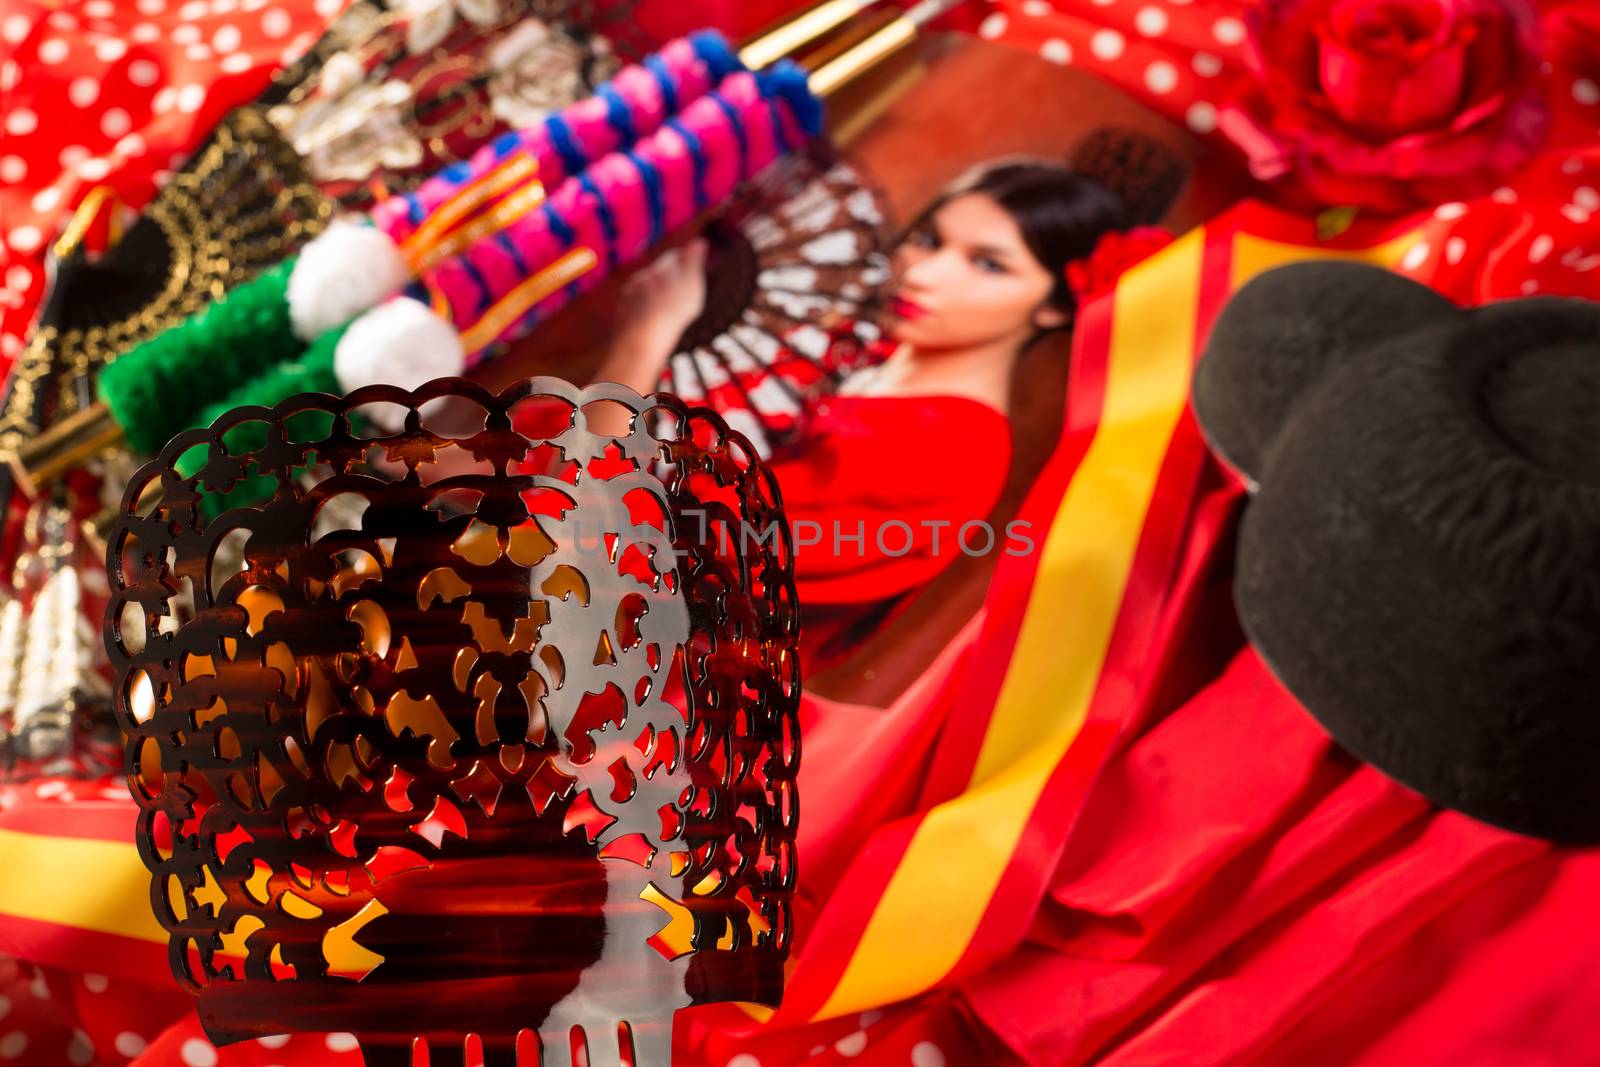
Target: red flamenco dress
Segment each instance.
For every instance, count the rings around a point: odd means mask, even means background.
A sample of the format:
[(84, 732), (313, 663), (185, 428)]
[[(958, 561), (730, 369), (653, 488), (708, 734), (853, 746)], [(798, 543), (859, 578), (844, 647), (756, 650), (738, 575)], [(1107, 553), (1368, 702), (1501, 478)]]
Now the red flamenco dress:
[[(770, 462), (796, 542), (795, 575), (803, 621), (801, 649), (804, 668), (811, 673), (844, 659), (860, 640), (903, 604), (908, 594), (926, 585), (965, 552), (1000, 551), (1004, 532), (971, 525), (986, 521), (998, 502), (1009, 473), (1013, 437), (1007, 416), (987, 404), (960, 395), (870, 396), (828, 394), (809, 397), (794, 432), (777, 445)], [(893, 341), (869, 345), (868, 362), (879, 362), (895, 349)]]

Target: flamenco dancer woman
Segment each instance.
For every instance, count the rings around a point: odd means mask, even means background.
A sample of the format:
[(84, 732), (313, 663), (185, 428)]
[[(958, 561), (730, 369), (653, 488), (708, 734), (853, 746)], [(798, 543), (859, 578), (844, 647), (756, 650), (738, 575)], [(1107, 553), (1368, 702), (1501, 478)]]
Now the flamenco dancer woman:
[[(924, 586), (969, 548), (981, 552), (992, 535), (980, 526), (991, 516), (1009, 476), (1012, 453), (1011, 395), (1022, 353), (1043, 337), (1072, 330), (1079, 305), (1164, 238), (1164, 232), (1134, 225), (1134, 210), (1100, 180), (1052, 162), (1008, 159), (982, 165), (946, 189), (911, 225), (896, 252), (896, 281), (888, 329), (868, 354), (868, 365), (848, 374), (836, 390), (810, 395), (793, 433), (777, 444), (772, 463), (796, 537), (796, 582), (806, 620), (802, 647), (808, 672), (838, 661), (846, 642), (834, 640)], [(679, 338), (705, 306), (704, 241), (669, 252), (633, 279), (622, 303), (626, 317), (597, 376), (647, 392), (655, 388)], [(834, 345), (852, 344), (856, 333), (848, 327), (834, 332)], [(992, 551), (1006, 548), (1007, 531), (997, 530)], [(830, 353), (829, 364), (849, 364), (850, 359)]]

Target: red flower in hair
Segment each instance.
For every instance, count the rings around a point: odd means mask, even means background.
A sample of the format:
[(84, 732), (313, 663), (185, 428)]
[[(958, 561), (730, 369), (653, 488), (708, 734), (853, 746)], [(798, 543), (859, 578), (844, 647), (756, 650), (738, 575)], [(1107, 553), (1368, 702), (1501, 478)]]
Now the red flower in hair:
[(1102, 236), (1091, 254), (1068, 264), (1065, 272), (1068, 285), (1080, 306), (1112, 290), (1126, 271), (1171, 243), (1174, 239), (1171, 233), (1157, 226), (1139, 226), (1127, 231), (1109, 231)]

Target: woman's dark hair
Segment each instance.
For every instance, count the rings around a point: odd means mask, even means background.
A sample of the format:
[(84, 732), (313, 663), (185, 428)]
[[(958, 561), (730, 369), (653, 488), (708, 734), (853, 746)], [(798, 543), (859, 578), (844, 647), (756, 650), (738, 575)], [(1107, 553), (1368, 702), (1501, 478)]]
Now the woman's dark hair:
[(1074, 157), (1073, 167), (1038, 159), (1005, 159), (982, 165), (956, 181), (923, 211), (907, 232), (914, 233), (925, 227), (942, 207), (963, 195), (982, 194), (1000, 205), (1017, 224), (1029, 251), (1056, 281), (1050, 300), (1051, 305), (1069, 313), (1076, 310), (1076, 301), (1065, 278), (1069, 263), (1091, 254), (1105, 232), (1126, 230), (1162, 217), (1183, 184), (1183, 165), (1165, 149), (1144, 134), (1107, 128), (1090, 133)]

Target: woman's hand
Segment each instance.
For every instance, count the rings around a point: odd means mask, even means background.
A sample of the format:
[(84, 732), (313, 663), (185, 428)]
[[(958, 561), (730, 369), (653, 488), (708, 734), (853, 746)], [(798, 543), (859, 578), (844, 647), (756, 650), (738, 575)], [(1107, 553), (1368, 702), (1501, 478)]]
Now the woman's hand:
[(682, 335), (703, 311), (706, 295), (705, 268), (708, 243), (702, 238), (666, 252), (629, 279), (623, 287), (619, 298), (617, 328), (608, 354), (596, 373), (596, 380), (618, 382), (644, 395), (654, 391)]
[(670, 334), (674, 344), (704, 310), (706, 298), (706, 277), (707, 241), (702, 237), (680, 247), (668, 250), (628, 280), (622, 290), (620, 305), (622, 332), (646, 331), (659, 335)]

